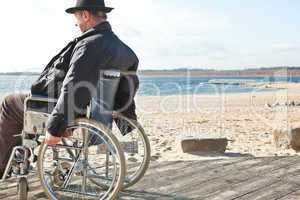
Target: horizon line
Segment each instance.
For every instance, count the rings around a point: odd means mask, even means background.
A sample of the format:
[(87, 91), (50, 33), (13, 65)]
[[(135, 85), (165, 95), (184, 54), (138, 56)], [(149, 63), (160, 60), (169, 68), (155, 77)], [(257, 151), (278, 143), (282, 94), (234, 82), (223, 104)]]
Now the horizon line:
[[(238, 71), (257, 70), (276, 69), (284, 68), (287, 69), (299, 69), (300, 71), (300, 66), (272, 66), (268, 67), (253, 67), (249, 68), (233, 69), (225, 69), (207, 68), (201, 68), (187, 67), (169, 68), (165, 68), (159, 69), (155, 68), (151, 69), (152, 68), (146, 69), (138, 69), (138, 71), (189, 71), (187, 70), (196, 71)], [(0, 74), (11, 74), (20, 73), (33, 74), (37, 74), (43, 72), (41, 71), (1, 71), (0, 70)]]

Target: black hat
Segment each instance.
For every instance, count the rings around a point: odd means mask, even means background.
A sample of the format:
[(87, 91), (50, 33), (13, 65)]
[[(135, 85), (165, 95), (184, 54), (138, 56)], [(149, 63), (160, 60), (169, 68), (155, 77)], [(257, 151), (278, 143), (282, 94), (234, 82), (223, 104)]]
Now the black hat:
[(73, 7), (67, 9), (66, 12), (71, 14), (78, 10), (89, 10), (98, 11), (102, 11), (106, 13), (108, 13), (112, 11), (114, 9), (110, 7), (106, 7), (105, 4), (104, 0), (77, 0), (76, 5)]

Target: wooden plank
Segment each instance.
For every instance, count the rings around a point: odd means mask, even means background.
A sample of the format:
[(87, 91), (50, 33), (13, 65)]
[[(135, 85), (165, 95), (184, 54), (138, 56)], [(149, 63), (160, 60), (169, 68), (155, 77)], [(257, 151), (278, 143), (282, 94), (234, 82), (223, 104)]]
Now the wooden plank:
[(157, 200), (155, 199), (164, 200), (192, 200), (192, 199), (187, 197), (181, 196), (174, 194), (167, 194), (156, 192), (138, 191), (124, 191), (126, 192), (121, 192), (118, 199), (123, 200)]
[[(174, 162), (168, 162), (166, 163), (160, 163), (159, 166), (156, 162), (155, 164), (156, 164), (155, 168), (151, 167), (149, 175), (148, 173), (147, 173), (151, 178), (152, 174), (153, 173), (158, 174), (160, 174), (159, 176), (161, 176), (161, 174), (172, 176), (179, 169), (185, 168), (189, 166), (195, 162)], [(197, 164), (198, 164), (204, 168), (215, 168), (212, 166), (219, 167), (224, 165), (228, 166), (228, 164), (231, 164), (235, 162), (240, 162), (241, 158), (237, 159), (218, 159), (212, 160), (198, 161)], [(32, 191), (33, 190), (33, 196), (31, 192), (30, 195), (31, 199), (37, 199), (42, 198), (44, 197), (43, 193), (41, 196), (42, 190), (41, 186), (36, 187), (31, 184), (30, 185), (30, 190)], [(8, 181), (13, 183), (11, 184), (9, 188), (13, 191), (1, 191), (2, 194), (7, 192), (11, 195), (15, 195), (16, 189), (16, 182), (12, 182), (16, 180), (10, 180)], [(165, 197), (168, 195), (164, 194), (158, 194), (156, 195), (161, 195), (161, 197)], [(34, 184), (35, 183), (39, 184), (39, 180), (35, 180)], [(169, 195), (170, 198), (174, 199), (174, 195)], [(8, 185), (6, 184), (5, 188), (8, 188)], [(5, 194), (6, 198), (10, 196)], [(161, 169), (160, 166), (164, 166)], [(147, 192), (143, 192), (144, 195)], [(154, 193), (152, 191), (152, 197)], [(180, 197), (181, 199), (184, 197)], [(145, 187), (148, 188), (149, 186)], [(152, 173), (151, 172), (152, 169)]]
[(147, 175), (150, 176), (154, 175), (158, 173), (161, 175), (162, 175), (166, 174), (164, 172), (168, 173), (171, 170), (176, 170), (180, 169), (184, 171), (186, 169), (190, 168), (190, 166), (196, 162), (197, 162), (198, 165), (207, 166), (211, 166), (215, 164), (229, 165), (236, 162), (240, 162), (243, 160), (247, 160), (252, 158), (246, 157), (244, 158), (239, 158), (219, 159), (209, 159), (197, 161), (182, 161), (174, 163), (175, 162), (168, 162), (168, 164), (167, 165), (162, 163), (161, 165), (157, 164), (157, 162), (154, 166), (151, 162), (150, 170), (147, 171)]
[(297, 167), (293, 166), (289, 167), (289, 168), (284, 170), (285, 174), (281, 176), (276, 176), (277, 179), (280, 179), (280, 182), (277, 184), (271, 185), (264, 188), (256, 192), (255, 196), (260, 197), (258, 198), (263, 200), (272, 199), (280, 199), (287, 196), (292, 193), (294, 193), (300, 190), (300, 164), (299, 162)]
[[(224, 186), (222, 182), (214, 181), (223, 177), (228, 176), (228, 174), (235, 174), (239, 173), (244, 170), (261, 166), (265, 166), (265, 165), (273, 162), (274, 161), (281, 160), (282, 158), (269, 157), (271, 158), (260, 159), (256, 159), (246, 160), (242, 162), (235, 163), (231, 165), (226, 165), (219, 169), (211, 168), (207, 170), (201, 170), (197, 171), (197, 166), (192, 166), (189, 173), (183, 174), (172, 184), (161, 186), (158, 189), (161, 191), (173, 191), (179, 194), (184, 194), (192, 192), (198, 192), (198, 191), (202, 194), (209, 194), (215, 191), (214, 188), (218, 189)], [(197, 174), (196, 176), (195, 171)]]
[(300, 200), (300, 190), (296, 190), (298, 191), (292, 192), (280, 198), (277, 199), (280, 200)]
[[(214, 200), (241, 199), (259, 199), (266, 200), (277, 199), (286, 200), (291, 198), (297, 199), (300, 192), (300, 157), (280, 157), (258, 158), (249, 158), (240, 158), (211, 160), (201, 161), (153, 163), (146, 175), (138, 184), (129, 190), (121, 193), (119, 199), (130, 199), (134, 200), (141, 199), (178, 199), (182, 200), (201, 199)], [(29, 199), (36, 200), (43, 200), (47, 199), (44, 194), (38, 178), (36, 177), (30, 179), (30, 190)], [(11, 180), (8, 183), (0, 184), (0, 199), (16, 199), (16, 183)]]
[[(243, 200), (253, 200), (251, 199), (260, 200), (267, 200), (278, 199), (283, 197), (287, 195), (292, 192), (299, 190), (300, 188), (299, 184), (296, 184), (292, 182), (278, 181), (273, 184), (272, 184), (262, 188), (254, 192), (248, 194), (241, 197), (239, 197), (236, 199)], [(272, 179), (275, 180), (275, 178), (270, 178), (272, 181)]]
[[(224, 184), (220, 190), (213, 193), (205, 197), (205, 199), (210, 200), (233, 199), (242, 199), (245, 195), (249, 198), (248, 194), (255, 194), (260, 190), (264, 191), (264, 189), (278, 183), (285, 184), (281, 181), (286, 180), (289, 174), (292, 175), (300, 170), (300, 165), (299, 158), (297, 158), (296, 161), (291, 160), (290, 162), (282, 163), (277, 166), (277, 168), (267, 169), (263, 171), (257, 172), (253, 168), (252, 172), (248, 171), (245, 173), (241, 173), (240, 175), (244, 181), (236, 182), (234, 180), (236, 175), (230, 175), (223, 180), (219, 182), (224, 182), (228, 181), (233, 183), (229, 185)], [(194, 195), (189, 194), (190, 197)], [(286, 191), (287, 193), (292, 191)]]
[[(147, 191), (155, 191), (159, 190), (163, 192), (165, 191), (161, 187), (166, 187), (170, 186), (172, 190), (171, 189), (172, 192), (174, 188), (174, 184), (183, 178), (189, 176), (195, 176), (195, 172), (199, 174), (201, 173), (208, 172), (221, 168), (226, 167), (228, 167), (237, 163), (250, 162), (257, 162), (252, 160), (252, 159), (248, 157), (248, 158), (229, 159), (219, 160), (210, 160), (203, 162), (195, 161), (191, 163), (184, 168), (173, 166), (177, 169), (175, 170), (166, 169), (162, 170), (166, 173), (159, 173), (159, 171), (156, 172), (158, 173), (148, 175), (138, 185), (138, 188), (134, 187), (134, 189), (147, 189)], [(170, 192), (170, 190), (165, 190), (168, 192)]]
[[(229, 174), (221, 179), (216, 179), (215, 182), (218, 182), (218, 186), (215, 186), (213, 181), (209, 184), (205, 182), (205, 187), (209, 193), (202, 192), (201, 195), (194, 192), (190, 190), (185, 193), (187, 195), (199, 197), (206, 198), (213, 195), (216, 196), (221, 195), (217, 193), (224, 192), (228, 194), (228, 191), (232, 191), (232, 190), (236, 191), (235, 196), (230, 195), (225, 198), (223, 194), (223, 198), (228, 199), (250, 192), (255, 191), (255, 187), (262, 187), (266, 184), (270, 184), (269, 180), (266, 183), (263, 176), (271, 171), (280, 169), (287, 165), (291, 165), (288, 163), (275, 161), (270, 164), (250, 169), (245, 171), (246, 172), (241, 171), (237, 171), (234, 173)], [(250, 187), (247, 187), (247, 183), (251, 185), (252, 182), (257, 182), (256, 177), (260, 181), (260, 185), (256, 183)], [(237, 190), (238, 185), (241, 189)], [(202, 187), (199, 184), (198, 187)]]
[[(17, 178), (12, 178), (8, 180), (6, 184), (4, 183), (1, 184), (0, 199), (6, 198), (4, 199), (11, 198), (16, 198), (17, 186), (18, 182)], [(40, 182), (36, 175), (30, 175), (28, 178), (29, 188), (30, 186), (35, 184), (40, 185)], [(30, 187), (29, 189), (31, 189)]]

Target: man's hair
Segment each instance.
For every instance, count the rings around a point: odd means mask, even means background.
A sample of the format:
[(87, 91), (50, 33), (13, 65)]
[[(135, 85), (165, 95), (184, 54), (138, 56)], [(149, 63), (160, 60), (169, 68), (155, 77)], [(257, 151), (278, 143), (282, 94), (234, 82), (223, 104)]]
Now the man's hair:
[(101, 18), (105, 20), (107, 20), (107, 14), (105, 12), (93, 10), (88, 11), (95, 17), (97, 18)]

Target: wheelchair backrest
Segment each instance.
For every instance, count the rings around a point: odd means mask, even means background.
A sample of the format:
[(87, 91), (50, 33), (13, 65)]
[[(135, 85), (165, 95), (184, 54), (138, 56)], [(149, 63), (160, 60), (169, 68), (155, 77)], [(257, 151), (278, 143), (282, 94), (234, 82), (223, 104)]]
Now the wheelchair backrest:
[(99, 80), (98, 81), (96, 95), (92, 97), (89, 116), (92, 119), (102, 123), (103, 124), (110, 128), (111, 128), (112, 124), (112, 113), (114, 108), (115, 96), (117, 92), (118, 89), (121, 76), (121, 72), (116, 70), (104, 70), (100, 72)]
[[(114, 100), (118, 89), (121, 76), (121, 72), (114, 70), (104, 70), (100, 72), (99, 78), (96, 89), (97, 90), (92, 97), (89, 108), (87, 113), (87, 117), (99, 122), (105, 125), (110, 129), (112, 125), (112, 114), (114, 107)], [(26, 98), (24, 108), (24, 126), (23, 131), (28, 134), (45, 134), (45, 124), (49, 116), (56, 104), (57, 99), (51, 99), (47, 97), (35, 96), (31, 96)]]

